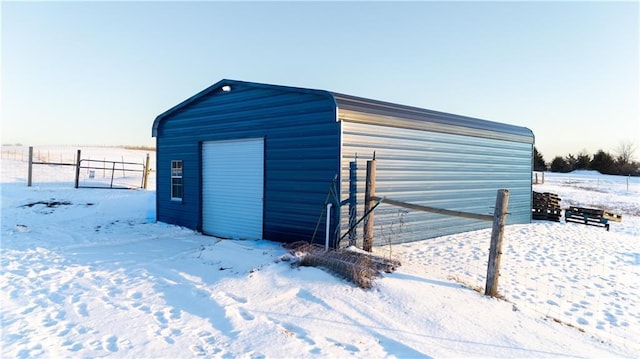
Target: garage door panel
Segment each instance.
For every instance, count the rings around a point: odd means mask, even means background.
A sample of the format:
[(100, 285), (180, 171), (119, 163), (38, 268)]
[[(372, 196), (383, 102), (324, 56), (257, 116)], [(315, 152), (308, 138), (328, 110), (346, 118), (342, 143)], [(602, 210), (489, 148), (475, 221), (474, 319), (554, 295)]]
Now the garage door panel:
[(227, 238), (250, 239), (262, 239), (263, 213), (264, 140), (260, 138), (228, 141), (220, 141), (204, 142), (203, 147), (203, 233)]

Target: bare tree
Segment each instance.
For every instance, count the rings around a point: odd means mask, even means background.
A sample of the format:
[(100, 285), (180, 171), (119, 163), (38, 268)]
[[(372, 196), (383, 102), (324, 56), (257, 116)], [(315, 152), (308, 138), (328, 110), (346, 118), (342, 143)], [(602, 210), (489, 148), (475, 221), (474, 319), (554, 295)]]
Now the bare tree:
[(621, 165), (629, 164), (632, 160), (635, 152), (638, 147), (633, 141), (622, 141), (619, 145), (616, 151), (618, 155), (617, 162)]

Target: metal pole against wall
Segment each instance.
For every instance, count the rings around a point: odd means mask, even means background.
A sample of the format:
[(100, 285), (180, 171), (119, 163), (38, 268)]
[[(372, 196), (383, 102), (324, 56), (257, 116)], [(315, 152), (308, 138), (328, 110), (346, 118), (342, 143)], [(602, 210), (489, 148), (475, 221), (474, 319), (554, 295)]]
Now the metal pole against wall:
[(349, 166), (350, 170), (349, 185), (349, 228), (353, 228), (349, 233), (349, 246), (357, 246), (357, 234), (356, 230), (357, 214), (357, 160), (350, 162)]
[(27, 182), (28, 187), (31, 187), (32, 185), (32, 176), (33, 156), (33, 147), (30, 146), (29, 148), (28, 165), (28, 184)]
[(150, 157), (148, 153), (146, 155), (146, 159), (144, 168), (143, 179), (143, 188), (146, 189), (147, 189), (148, 178), (149, 170)]

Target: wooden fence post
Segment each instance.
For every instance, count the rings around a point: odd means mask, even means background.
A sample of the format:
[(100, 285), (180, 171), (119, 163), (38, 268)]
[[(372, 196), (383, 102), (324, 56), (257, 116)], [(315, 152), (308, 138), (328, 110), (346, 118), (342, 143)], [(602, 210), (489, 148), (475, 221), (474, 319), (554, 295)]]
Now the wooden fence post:
[(28, 184), (27, 182), (28, 187), (31, 187), (32, 185), (32, 176), (33, 156), (33, 147), (30, 146), (29, 148), (28, 159)]
[(506, 189), (500, 189), (497, 193), (492, 230), (486, 282), (485, 295), (496, 297), (498, 290), (498, 282), (500, 265), (502, 242), (505, 222), (507, 211), (509, 195), (509, 191)]
[(80, 164), (81, 166), (81, 150), (79, 149), (77, 150), (76, 167), (75, 184), (75, 188), (78, 188), (79, 186)]
[(375, 198), (376, 174), (376, 166), (375, 153), (374, 155), (374, 159), (367, 161), (366, 172), (366, 179), (365, 196), (364, 211), (365, 215), (369, 213), (365, 219), (363, 231), (364, 236), (363, 243), (363, 250), (370, 252), (372, 251), (374, 222), (374, 212), (369, 210), (374, 206), (373, 196)]

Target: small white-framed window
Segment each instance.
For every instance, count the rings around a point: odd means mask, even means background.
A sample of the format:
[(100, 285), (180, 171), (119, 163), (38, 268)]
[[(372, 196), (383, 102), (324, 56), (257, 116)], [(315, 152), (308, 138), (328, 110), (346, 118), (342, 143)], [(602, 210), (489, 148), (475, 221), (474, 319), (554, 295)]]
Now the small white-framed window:
[(183, 160), (171, 160), (171, 200), (183, 200)]

